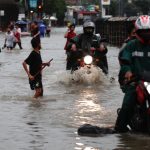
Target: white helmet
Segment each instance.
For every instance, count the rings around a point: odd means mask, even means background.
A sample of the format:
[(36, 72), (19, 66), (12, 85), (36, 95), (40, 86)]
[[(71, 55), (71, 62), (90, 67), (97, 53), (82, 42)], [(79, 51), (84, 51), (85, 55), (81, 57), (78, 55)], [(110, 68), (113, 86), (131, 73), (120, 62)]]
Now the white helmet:
[(92, 27), (90, 28), (95, 28), (95, 24), (91, 21), (87, 21), (83, 24), (83, 28)]
[(138, 17), (135, 23), (135, 26), (136, 30), (145, 29), (150, 29), (150, 16), (146, 15), (141, 15), (143, 16)]
[(143, 43), (149, 43), (150, 41), (150, 16), (146, 15), (141, 15), (143, 16), (138, 17), (135, 23), (136, 35), (139, 40)]
[(84, 34), (89, 36), (93, 35), (95, 28), (95, 24), (91, 21), (87, 21), (83, 24), (83, 28)]

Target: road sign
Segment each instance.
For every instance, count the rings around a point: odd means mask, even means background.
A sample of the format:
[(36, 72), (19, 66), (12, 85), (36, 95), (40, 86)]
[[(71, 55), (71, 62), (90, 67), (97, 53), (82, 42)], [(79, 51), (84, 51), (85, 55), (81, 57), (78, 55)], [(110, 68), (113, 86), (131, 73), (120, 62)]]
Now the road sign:
[(110, 5), (110, 0), (101, 0), (101, 4), (104, 5)]
[(30, 8), (36, 8), (37, 6), (37, 0), (30, 0), (29, 2)]

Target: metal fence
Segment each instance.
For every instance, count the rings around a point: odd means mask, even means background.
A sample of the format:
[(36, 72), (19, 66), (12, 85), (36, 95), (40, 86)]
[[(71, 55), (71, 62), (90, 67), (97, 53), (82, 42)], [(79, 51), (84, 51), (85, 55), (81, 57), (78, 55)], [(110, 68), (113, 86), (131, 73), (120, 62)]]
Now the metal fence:
[(137, 17), (136, 16), (134, 17), (114, 17), (107, 19), (100, 19), (96, 20), (95, 24), (96, 26), (96, 33), (100, 33), (101, 37), (103, 38), (107, 38), (108, 41), (110, 45), (116, 46), (120, 47), (123, 43), (124, 41), (128, 36), (128, 29), (131, 25), (132, 24), (133, 24)]

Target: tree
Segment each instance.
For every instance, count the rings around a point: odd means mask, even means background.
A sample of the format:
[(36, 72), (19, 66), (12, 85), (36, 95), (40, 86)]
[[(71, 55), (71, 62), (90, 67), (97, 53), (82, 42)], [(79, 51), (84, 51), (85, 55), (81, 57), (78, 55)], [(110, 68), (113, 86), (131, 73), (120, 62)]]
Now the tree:
[(53, 0), (43, 0), (43, 9), (44, 13), (49, 14), (47, 15), (52, 15), (52, 10)]
[(137, 14), (140, 10), (134, 3), (127, 3), (124, 7), (124, 14), (126, 14), (126, 16), (129, 16), (127, 17), (132, 16), (136, 16)]
[(58, 18), (58, 24), (62, 25), (63, 24), (66, 10), (66, 4), (64, 0), (43, 0), (43, 12), (49, 15), (53, 15), (53, 13), (56, 13), (56, 17)]
[(81, 0), (81, 2), (83, 5), (88, 4), (94, 4), (98, 5), (99, 4), (99, 0)]
[(133, 16), (137, 15), (138, 13), (147, 14), (150, 12), (150, 0), (132, 0), (130, 4), (128, 0), (111, 0), (110, 11), (111, 15), (114, 16), (118, 15), (119, 6), (120, 4), (121, 9), (120, 7), (121, 15), (122, 15)]
[(118, 12), (117, 10), (119, 9), (117, 9), (118, 5), (116, 0), (112, 0), (110, 4), (110, 10), (109, 10), (111, 15), (114, 16), (116, 16)]
[(140, 12), (144, 14), (148, 14), (148, 13), (150, 10), (150, 0), (134, 0), (133, 3), (139, 10), (140, 11), (139, 14)]

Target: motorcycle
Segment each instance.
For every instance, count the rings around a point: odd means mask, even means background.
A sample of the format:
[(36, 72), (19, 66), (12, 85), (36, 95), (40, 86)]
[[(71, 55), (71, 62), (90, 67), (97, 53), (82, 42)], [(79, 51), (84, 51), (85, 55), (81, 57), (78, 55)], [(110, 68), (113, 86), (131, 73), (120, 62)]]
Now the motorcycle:
[[(132, 132), (135, 133), (141, 133), (150, 134), (150, 72), (143, 72), (142, 74), (137, 77), (135, 77), (130, 81), (126, 81), (125, 84), (127, 85), (131, 84), (136, 86), (136, 93), (137, 95), (136, 104), (134, 107), (133, 115), (132, 116), (129, 122), (129, 126)], [(84, 124), (78, 128), (78, 134), (84, 136), (99, 136), (105, 134), (113, 134), (118, 133), (111, 127), (99, 127), (94, 125), (88, 124)], [(120, 107), (117, 111), (118, 114), (120, 110)]]
[(88, 84), (95, 83), (99, 82), (103, 77), (101, 69), (95, 65), (94, 61), (94, 57), (93, 56), (89, 54), (85, 54), (85, 55), (80, 56), (82, 57), (78, 57), (74, 63), (74, 66), (73, 64), (71, 72), (72, 76), (72, 80), (75, 82)]
[[(107, 39), (98, 37), (98, 38), (100, 42), (100, 48), (103, 49), (104, 49), (104, 51), (96, 50), (95, 46), (97, 45), (97, 41), (94, 41), (94, 39), (92, 44), (90, 44), (90, 43), (86, 45), (86, 48), (82, 49), (74, 50), (76, 51), (71, 51), (68, 53), (69, 59), (67, 61), (71, 69), (71, 73), (72, 73), (77, 70), (81, 68), (81, 67), (85, 67), (90, 68), (92, 66), (98, 67), (102, 69), (102, 71), (106, 74), (108, 74), (108, 66), (106, 54), (108, 50), (107, 49), (106, 44), (103, 44), (107, 42)], [(69, 42), (75, 43), (73, 44), (79, 45), (72, 40)], [(90, 63), (85, 61), (88, 61), (89, 59)]]
[(79, 50), (76, 52), (72, 52), (72, 64), (71, 73), (72, 73), (77, 70), (84, 67), (85, 69), (86, 67), (88, 71), (86, 72), (90, 73), (90, 71), (89, 71), (91, 68), (92, 67), (100, 68), (104, 74), (108, 74), (108, 67), (107, 60), (105, 54), (103, 55), (105, 56), (101, 56), (100, 57), (99, 52), (95, 51), (97, 50), (88, 52), (86, 51)]
[(136, 104), (134, 108), (133, 115), (129, 123), (129, 127), (131, 128), (131, 131), (136, 132), (149, 133), (150, 135), (150, 72), (145, 72), (140, 75), (140, 76), (133, 79), (134, 80), (128, 81), (131, 82), (127, 84), (134, 84), (136, 87), (136, 96), (137, 94)]

